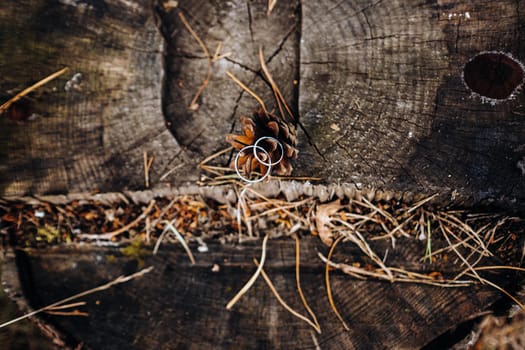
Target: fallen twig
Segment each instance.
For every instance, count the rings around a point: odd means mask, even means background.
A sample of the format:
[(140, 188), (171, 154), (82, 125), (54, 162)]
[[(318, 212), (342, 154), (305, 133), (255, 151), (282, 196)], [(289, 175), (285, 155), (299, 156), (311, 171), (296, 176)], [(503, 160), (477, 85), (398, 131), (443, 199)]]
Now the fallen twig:
[(174, 235), (181, 244), (186, 252), (193, 266), (195, 263), (195, 259), (191, 251), (184, 238), (175, 227), (173, 224), (175, 220), (169, 221), (165, 220), (164, 223), (165, 223), (165, 227), (162, 233), (157, 241), (153, 251), (153, 255), (157, 254), (159, 248), (162, 241), (167, 233), (170, 232), (174, 234)]
[[(274, 295), (282, 306), (289, 312), (296, 317), (304, 321), (314, 328), (320, 335), (321, 331), (316, 319), (316, 324), (309, 319), (291, 308), (282, 298), (277, 291), (275, 287), (268, 276), (262, 268), (261, 273), (265, 281)], [(254, 262), (258, 268), (260, 266), (257, 260), (255, 258)]]
[(267, 15), (268, 17), (271, 13), (273, 9), (277, 3), (277, 0), (268, 0), (267, 11)]
[(144, 167), (145, 187), (148, 188), (149, 188), (149, 172), (152, 165), (152, 163), (154, 159), (154, 157), (148, 158), (148, 156), (146, 150), (143, 154), (144, 162)]
[(235, 304), (251, 287), (258, 277), (262, 270), (264, 263), (266, 259), (266, 246), (269, 236), (270, 235), (266, 235), (263, 240), (262, 244), (261, 261), (257, 268), (255, 272), (252, 276), (239, 292), (230, 300), (226, 306), (226, 309), (231, 309)]
[(364, 280), (370, 277), (391, 282), (413, 283), (420, 284), (424, 284), (442, 287), (465, 287), (476, 283), (476, 281), (470, 280), (449, 280), (445, 279), (439, 280), (431, 276), (405, 270), (399, 268), (389, 267), (390, 272), (393, 274), (393, 278), (387, 275), (382, 268), (373, 270), (369, 270), (343, 263), (337, 263), (329, 260), (320, 253), (318, 253), (319, 258), (330, 266), (356, 278)]
[(312, 318), (318, 332), (321, 334), (320, 325), (315, 314), (309, 305), (303, 292), (301, 287), (300, 278), (300, 245), (299, 238), (295, 235), (294, 235), (296, 250), (296, 281), (298, 292), (300, 296), (302, 302), (305, 308)]
[(192, 28), (181, 11), (178, 14), (182, 22), (186, 28), (197, 42), (202, 49), (204, 53), (207, 60), (207, 71), (206, 76), (203, 82), (192, 99), (188, 108), (193, 111), (199, 108), (197, 101), (202, 93), (209, 83), (211, 76), (211, 71), (212, 59), (213, 59), (204, 43)]
[(344, 328), (349, 332), (350, 329), (337, 309), (334, 302), (331, 290), (329, 275), (330, 266), (329, 262), (337, 244), (345, 237), (341, 236), (335, 240), (330, 248), (327, 259), (325, 270), (325, 281), (327, 293), (328, 300), (331, 307), (334, 313), (341, 322)]
[(8, 109), (11, 105), (30, 93), (40, 87), (55, 79), (63, 74), (68, 71), (69, 67), (65, 67), (43, 79), (29, 87), (25, 89), (10, 99), (0, 106), (0, 113)]
[(151, 200), (147, 208), (142, 212), (140, 216), (130, 223), (121, 228), (116, 230), (112, 232), (101, 234), (80, 234), (80, 238), (92, 240), (110, 240), (115, 237), (127, 231), (136, 225), (142, 220), (147, 217), (147, 216), (152, 209), (155, 203), (155, 200)]
[(154, 267), (150, 266), (137, 272), (127, 276), (120, 276), (116, 278), (116, 279), (105, 284), (97, 287), (74, 295), (44, 307), (28, 313), (24, 315), (4, 323), (0, 325), (0, 329), (17, 322), (35, 315), (45, 311), (51, 310), (56, 307), (78, 298), (111, 288), (112, 286), (123, 283), (142, 276), (152, 271)]
[(281, 115), (284, 121), (286, 119), (286, 115), (283, 110), (283, 104), (292, 122), (296, 122), (296, 119), (282, 94), (273, 78), (270, 73), (266, 65), (262, 49), (260, 47), (259, 52), (259, 59), (261, 67), (265, 76), (268, 80), (270, 84)]
[(226, 74), (236, 83), (244, 90), (257, 100), (261, 107), (264, 111), (266, 113), (268, 113), (267, 109), (263, 101), (256, 93), (251, 90), (230, 72), (226, 70)]
[(477, 275), (471, 274), (470, 273), (466, 275), (468, 275), (475, 278), (480, 280), (483, 283), (489, 285), (498, 290), (506, 295), (523, 310), (525, 310), (525, 305), (522, 303), (515, 297), (507, 291), (501, 287), (494, 283), (484, 278), (480, 277), (476, 274)]

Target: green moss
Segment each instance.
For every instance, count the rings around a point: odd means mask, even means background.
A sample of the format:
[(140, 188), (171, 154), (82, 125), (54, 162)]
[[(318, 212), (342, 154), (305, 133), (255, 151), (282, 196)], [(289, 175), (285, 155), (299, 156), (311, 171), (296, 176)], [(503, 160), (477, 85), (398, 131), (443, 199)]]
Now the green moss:
[(133, 258), (136, 258), (138, 262), (139, 268), (143, 267), (144, 263), (144, 258), (151, 255), (151, 250), (143, 245), (143, 242), (141, 238), (137, 237), (126, 247), (120, 249), (120, 252), (125, 256)]
[(42, 227), (37, 228), (37, 233), (36, 240), (39, 241), (44, 241), (49, 244), (57, 242), (59, 242), (61, 237), (60, 235), (60, 231), (56, 228), (50, 225), (46, 224)]

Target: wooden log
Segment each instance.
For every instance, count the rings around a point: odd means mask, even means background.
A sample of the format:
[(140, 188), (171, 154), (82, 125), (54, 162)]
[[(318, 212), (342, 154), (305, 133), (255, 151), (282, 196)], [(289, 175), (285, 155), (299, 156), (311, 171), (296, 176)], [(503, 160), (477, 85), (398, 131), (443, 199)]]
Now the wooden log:
[[(17, 286), (17, 275), (21, 278), (25, 299), (17, 299), (37, 308), (113, 280), (121, 275), (133, 273), (140, 267), (155, 266), (153, 271), (139, 278), (82, 298), (87, 304), (77, 309), (90, 315), (86, 317), (40, 315), (45, 324), (53, 324), (58, 335), (62, 331), (62, 340), (74, 347), (81, 341), (86, 348), (120, 349), (125, 348), (149, 349), (159, 347), (166, 349), (195, 348), (285, 348), (374, 349), (393, 348), (418, 349), (457, 325), (482, 315), (497, 298), (500, 292), (487, 286), (474, 286), (463, 288), (446, 288), (424, 285), (357, 280), (337, 272), (331, 273), (331, 285), (335, 303), (350, 329), (346, 331), (333, 313), (328, 302), (324, 281), (324, 265), (317, 255), (317, 250), (327, 252), (317, 238), (307, 237), (301, 240), (301, 283), (308, 301), (318, 318), (323, 333), (318, 334), (307, 324), (288, 313), (277, 301), (261, 277), (230, 311), (225, 306), (256, 269), (250, 259), (261, 255), (260, 241), (244, 243), (238, 246), (207, 241), (208, 251), (200, 254), (192, 244), (196, 262), (194, 266), (180, 247), (162, 246), (157, 256), (124, 256), (120, 250), (112, 248), (60, 247), (43, 250), (29, 250), (8, 254), (4, 264), (4, 285), (13, 294), (21, 295), (21, 287)], [(294, 243), (290, 238), (269, 241), (265, 270), (286, 302), (299, 312), (307, 315), (296, 291)], [(402, 248), (389, 253), (389, 262), (410, 261), (414, 246), (398, 243)], [(334, 256), (335, 260), (359, 255), (358, 248), (343, 244)], [(413, 271), (423, 271), (421, 264)]]
[(523, 120), (523, 108), (525, 97), (522, 93), (493, 103), (486, 103), (462, 82), (463, 67), (473, 57), (483, 51), (502, 51), (522, 60), (525, 56), (523, 41), (524, 28), (520, 20), (524, 16), (522, 2), (498, 1), (489, 3), (458, 1), (441, 1), (437, 3), (425, 1), (322, 1), (302, 3), (302, 16), (300, 102), (301, 120), (312, 146), (303, 138), (299, 173), (317, 174), (335, 181), (347, 181), (391, 189), (411, 189), (417, 192), (439, 192), (457, 200), (477, 201), (482, 200), (523, 201), (525, 193), (524, 173), (519, 169), (524, 157), (525, 132)]
[[(258, 104), (224, 75), (229, 70), (262, 97), (272, 109), (272, 91), (262, 78), (257, 53), (262, 47), (269, 69), (294, 110), (300, 113), (299, 157), (294, 165), (296, 175), (319, 176), (329, 183), (339, 182), (400, 192), (440, 193), (448, 200), (470, 204), (487, 201), (515, 207), (523, 204), (525, 196), (524, 165), (523, 93), (488, 101), (479, 94), (493, 94), (484, 87), (483, 64), (467, 79), (473, 86), (464, 84), (464, 68), (477, 54), (488, 51), (504, 52), (510, 64), (500, 61), (490, 69), (502, 80), (502, 89), (522, 84), (523, 28), (520, 24), (524, 7), (511, 0), (500, 0), (487, 4), (453, 1), (434, 3), (415, 0), (411, 2), (325, 1), (303, 4), (279, 1), (270, 16), (266, 16), (266, 1), (217, 3), (204, 1), (178, 2), (178, 8), (158, 0), (153, 7), (160, 33), (155, 27), (152, 13), (145, 0), (131, 4), (118, 1), (83, 3), (43, 1), (33, 3), (7, 2), (0, 13), (7, 38), (0, 44), (2, 55), (10, 60), (1, 67), (3, 93), (17, 91), (63, 66), (70, 66), (70, 74), (35, 94), (33, 110), (42, 117), (16, 126), (1, 118), (2, 192), (8, 194), (121, 190), (144, 186), (143, 151), (155, 157), (150, 175), (151, 183), (160, 187), (162, 174), (178, 167), (165, 181), (174, 186), (198, 179), (196, 163), (225, 146), (224, 135), (239, 129), (238, 116), (251, 114)], [(200, 46), (178, 15), (182, 14), (212, 55), (221, 43), (220, 54), (230, 54), (212, 63), (210, 81), (190, 110), (192, 99), (207, 76), (208, 61)], [(62, 88), (77, 73), (82, 74), (81, 84), (66, 92)], [(163, 113), (173, 137), (165, 130)]]
[[(166, 12), (161, 9), (159, 13), (162, 31), (167, 44), (167, 49), (165, 65), (166, 71), (163, 106), (167, 120), (176, 139), (189, 150), (191, 154), (200, 159), (226, 147), (225, 136), (233, 130), (239, 130), (239, 115), (250, 115), (259, 108), (257, 101), (226, 75), (227, 71), (231, 72), (249, 88), (261, 97), (269, 109), (276, 108), (272, 91), (266, 81), (262, 79), (262, 73), (259, 61), (259, 49), (263, 51), (266, 63), (275, 80), (282, 85), (285, 97), (292, 106), (296, 106), (297, 91), (293, 82), (299, 80), (299, 38), (300, 28), (299, 1), (280, 2), (270, 17), (266, 13), (266, 1), (243, 1), (237, 0), (226, 4), (203, 1), (181, 2), (177, 11)], [(199, 35), (212, 56), (220, 44), (221, 49), (218, 53), (227, 57), (211, 63), (211, 75), (209, 83), (198, 99), (195, 108), (191, 108), (192, 100), (205, 79), (208, 63), (202, 49), (186, 28), (180, 18), (181, 14), (186, 17), (193, 30)]]
[(155, 158), (151, 174), (152, 181), (180, 162), (180, 148), (165, 127), (161, 109), (162, 52), (163, 42), (155, 24), (148, 1), (123, 2), (119, 1), (88, 2), (40, 0), (36, 1), (5, 1), (0, 10), (1, 33), (0, 54), (2, 58), (0, 90), (4, 99), (63, 67), (69, 67), (68, 73), (38, 90), (25, 103), (31, 105), (24, 121), (12, 121), (6, 113), (0, 119), (0, 194), (13, 195), (27, 193), (57, 193), (144, 187), (143, 152)]
[[(239, 130), (238, 116), (251, 114), (258, 104), (224, 75), (229, 69), (273, 107), (271, 90), (262, 77), (256, 56), (261, 45), (270, 70), (299, 118), (299, 159), (294, 163), (295, 175), (320, 176), (332, 187), (336, 183), (423, 194), (439, 192), (450, 202), (470, 204), (489, 201), (519, 210), (525, 204), (524, 94), (494, 95), (491, 80), (495, 73), (501, 88), (522, 83), (523, 35), (524, 1), (497, 0), (492, 2), (364, 1), (279, 2), (268, 17), (264, 1), (232, 2), (182, 1), (175, 9), (167, 6), (176, 2), (150, 2), (44, 0), (16, 2), (9, 0), (0, 8), (0, 58), (0, 92), (5, 99), (65, 65), (70, 69), (66, 75), (40, 89), (0, 118), (0, 195), (9, 195), (124, 190), (144, 187), (143, 154), (155, 157), (150, 175), (150, 183), (161, 187), (163, 175), (175, 168), (165, 183), (177, 186), (199, 178), (196, 163), (225, 146), (224, 134)], [(306, 241), (303, 287), (313, 300), (324, 330), (321, 335), (283, 311), (260, 280), (237, 308), (227, 312), (223, 306), (254, 270), (249, 259), (260, 254), (258, 245), (224, 246), (209, 241), (213, 254), (199, 256), (197, 266), (189, 266), (183, 253), (171, 251), (144, 260), (156, 267), (153, 275), (88, 298), (89, 319), (45, 317), (72, 347), (82, 340), (90, 347), (185, 348), (200, 346), (263, 348), (285, 347), (372, 348), (377, 347), (420, 348), (447, 330), (486, 311), (500, 295), (488, 288), (455, 289), (356, 281), (343, 275), (333, 274), (334, 298), (351, 330), (346, 333), (327, 305), (321, 267), (315, 254), (318, 244)], [(35, 308), (137, 269), (137, 260), (121, 256), (119, 250), (58, 248), (8, 256), (8, 277), (25, 279), (15, 291), (26, 291), (20, 302)], [(292, 244), (276, 241), (267, 270), (286, 300), (299, 310), (303, 306), (294, 298)], [(192, 99), (207, 76), (208, 59), (178, 14), (182, 13), (212, 54), (221, 42), (221, 54), (232, 53), (212, 63), (210, 81), (193, 106)], [(493, 50), (498, 63), (485, 58), (478, 62), (475, 55)], [(214, 263), (220, 264), (220, 273), (211, 272)], [(488, 89), (483, 66), (490, 71)], [(488, 103), (481, 95), (497, 99)]]

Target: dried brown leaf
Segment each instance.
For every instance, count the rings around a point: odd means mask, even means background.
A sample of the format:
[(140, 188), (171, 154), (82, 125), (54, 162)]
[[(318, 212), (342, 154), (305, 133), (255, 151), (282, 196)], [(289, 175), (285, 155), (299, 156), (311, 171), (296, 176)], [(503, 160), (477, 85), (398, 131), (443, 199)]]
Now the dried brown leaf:
[(339, 200), (325, 204), (318, 205), (315, 215), (315, 221), (318, 233), (320, 238), (325, 245), (331, 246), (334, 240), (334, 235), (330, 227), (331, 216), (341, 209), (342, 206)]

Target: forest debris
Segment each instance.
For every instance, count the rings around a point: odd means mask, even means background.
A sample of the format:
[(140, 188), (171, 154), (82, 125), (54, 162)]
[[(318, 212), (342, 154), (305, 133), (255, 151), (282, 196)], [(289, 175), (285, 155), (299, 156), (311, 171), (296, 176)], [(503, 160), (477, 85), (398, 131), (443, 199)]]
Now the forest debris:
[(206, 74), (205, 78), (192, 99), (188, 107), (189, 111), (194, 111), (198, 110), (200, 106), (198, 103), (198, 101), (204, 90), (205, 90), (211, 79), (212, 73), (212, 63), (227, 57), (231, 55), (231, 52), (221, 54), (222, 47), (222, 43), (218, 44), (213, 57), (210, 53), (208, 49), (202, 40), (193, 29), (181, 11), (178, 14), (181, 21), (185, 27), (190, 33), (195, 40), (201, 48), (204, 54), (207, 61), (207, 65)]
[(184, 166), (185, 163), (180, 163), (175, 166), (162, 175), (159, 179), (160, 182), (164, 181), (168, 176), (178, 169)]
[(75, 309), (71, 311), (62, 311), (60, 310), (75, 308), (79, 306), (83, 306), (87, 303), (83, 301), (80, 302), (72, 303), (70, 304), (60, 305), (53, 307), (50, 308), (45, 311), (48, 314), (60, 316), (81, 316), (85, 317), (89, 316), (89, 314), (85, 312), (81, 312), (80, 310), (76, 309)]
[(110, 240), (119, 235), (127, 231), (138, 224), (140, 221), (144, 220), (149, 213), (152, 209), (155, 203), (155, 200), (151, 200), (147, 208), (142, 212), (140, 216), (130, 223), (121, 228), (116, 230), (112, 232), (101, 234), (80, 234), (81, 238), (92, 240)]
[(249, 290), (256, 280), (261, 272), (266, 259), (266, 246), (269, 236), (270, 235), (266, 235), (263, 240), (262, 244), (261, 261), (258, 265), (256, 271), (243, 287), (230, 301), (226, 306), (226, 309), (231, 309), (240, 298)]
[(345, 263), (337, 263), (332, 261), (325, 257), (321, 253), (317, 253), (320, 259), (331, 267), (339, 270), (355, 278), (363, 280), (370, 278), (392, 282), (411, 283), (424, 284), (442, 287), (464, 287), (477, 283), (473, 280), (464, 280), (444, 279), (440, 272), (431, 272), (427, 274), (418, 273), (413, 271), (409, 271), (401, 268), (387, 267), (389, 273), (387, 274), (383, 268), (370, 269), (369, 267), (360, 267), (358, 264), (352, 265)]
[(175, 220), (169, 221), (164, 221), (165, 227), (156, 244), (153, 251), (153, 255), (157, 254), (159, 248), (162, 241), (167, 233), (172, 233), (182, 245), (188, 256), (192, 265), (196, 264), (195, 263), (195, 259), (191, 251), (184, 238), (175, 227), (174, 224)]
[(263, 72), (265, 77), (266, 77), (270, 84), (277, 104), (283, 121), (287, 121), (287, 117), (283, 110), (283, 105), (289, 118), (289, 122), (294, 124), (297, 122), (295, 117), (287, 103), (284, 97), (273, 78), (270, 73), (267, 67), (265, 62), (263, 52), (261, 47), (259, 50), (259, 61)]
[(88, 317), (89, 315), (89, 313), (83, 312), (80, 311), (75, 309), (76, 310), (68, 311), (51, 311), (53, 310), (44, 311), (48, 314), (58, 316), (77, 316)]
[[(180, 240), (175, 233), (170, 236), (168, 222), (181, 235), (188, 251), (188, 243), (220, 235), (222, 239), (242, 241), (245, 237), (234, 232), (242, 232), (241, 225), (248, 227), (252, 239), (260, 236), (262, 232), (271, 233), (272, 237), (289, 236), (294, 233), (319, 235), (325, 245), (338, 237), (356, 245), (362, 253), (352, 262), (348, 258), (340, 262), (321, 256), (322, 261), (354, 278), (363, 279), (371, 278), (393, 282), (420, 283), (445, 287), (458, 287), (476, 284), (492, 285), (480, 271), (495, 270), (502, 267), (490, 267), (494, 254), (509, 263), (519, 261), (524, 243), (519, 233), (523, 232), (522, 218), (495, 214), (472, 213), (465, 211), (442, 211), (428, 208), (428, 201), (412, 210), (416, 206), (396, 200), (368, 200), (362, 196), (325, 203), (304, 195), (298, 201), (288, 201), (278, 194), (271, 197), (263, 196), (257, 188), (244, 186), (242, 198), (244, 209), (234, 210), (233, 201), (222, 204), (194, 196), (176, 196), (170, 199), (158, 197), (145, 208), (134, 204), (123, 195), (118, 205), (98, 201), (97, 196), (86, 200), (76, 197), (70, 202), (53, 204), (32, 199), (32, 204), (0, 200), (0, 232), (20, 238), (20, 245), (30, 247), (78, 242), (84, 239), (95, 240), (99, 243), (118, 245), (124, 242), (141, 242), (147, 246), (149, 240), (156, 241), (155, 252), (162, 242)], [(394, 265), (389, 261), (399, 261), (399, 250), (394, 246), (389, 250), (388, 261), (375, 251), (376, 246), (384, 246), (380, 241), (387, 239), (403, 243), (409, 240), (411, 245), (421, 248), (420, 256), (411, 256), (408, 263), (418, 268), (417, 272)], [(419, 240), (422, 232), (426, 242)]]
[(267, 16), (271, 16), (270, 15), (272, 11), (276, 5), (278, 1), (279, 0), (268, 0), (267, 11)]
[[(261, 109), (257, 110), (250, 116), (241, 116), (242, 133), (239, 135), (231, 133), (226, 136), (226, 141), (232, 145), (238, 152), (232, 165), (235, 169), (239, 178), (245, 182), (252, 183), (263, 181), (272, 171), (279, 175), (290, 176), (292, 171), (291, 159), (297, 158), (298, 150), (297, 151), (296, 119), (270, 73), (264, 60), (262, 49), (259, 49), (259, 55), (260, 65), (265, 77), (271, 85), (275, 100), (280, 112), (280, 116), (266, 110), (262, 99), (236, 79), (232, 74), (228, 72), (229, 76), (253, 96), (254, 96), (261, 105)], [(241, 167), (246, 176), (255, 171), (265, 175), (255, 180), (244, 178), (239, 171)], [(253, 152), (247, 151), (253, 148)]]
[(318, 235), (323, 243), (328, 246), (332, 246), (334, 239), (334, 233), (331, 227), (332, 216), (338, 211), (342, 208), (339, 200), (336, 201), (325, 204), (317, 205), (315, 216), (315, 221)]
[[(155, 254), (162, 243), (179, 241), (183, 246), (191, 262), (195, 261), (187, 243), (204, 242), (218, 234), (222, 242), (230, 240), (242, 241), (246, 236), (235, 234), (242, 225), (248, 225), (253, 240), (265, 232), (260, 262), (265, 262), (269, 237), (312, 234), (316, 228), (324, 244), (331, 242), (328, 257), (318, 254), (324, 265), (326, 291), (330, 307), (346, 329), (350, 329), (344, 320), (348, 315), (339, 313), (333, 287), (330, 283), (330, 272), (336, 269), (352, 278), (363, 280), (371, 279), (393, 283), (416, 283), (442, 287), (461, 287), (483, 284), (497, 289), (515, 301), (504, 285), (499, 286), (488, 279), (485, 271), (507, 269), (521, 272), (525, 270), (510, 266), (488, 266), (494, 260), (491, 255), (503, 256), (503, 261), (510, 263), (519, 261), (523, 243), (517, 234), (522, 232), (521, 218), (494, 214), (488, 215), (463, 211), (442, 211), (430, 208), (427, 201), (411, 211), (416, 206), (391, 198), (386, 200), (361, 196), (321, 204), (319, 199), (303, 195), (292, 202), (278, 192), (270, 196), (262, 195), (257, 187), (244, 186), (230, 189), (242, 189), (245, 209), (235, 211), (234, 197), (222, 203), (198, 196), (175, 196), (171, 198), (148, 197), (149, 203), (146, 209), (134, 203), (132, 197), (123, 197), (118, 204), (108, 204), (93, 197), (89, 200), (76, 198), (71, 202), (54, 205), (48, 202), (34, 202), (30, 205), (19, 202), (0, 201), (0, 233), (9, 232), (22, 237), (29, 232), (52, 231), (57, 238), (50, 243), (45, 239), (37, 241), (38, 245), (84, 240), (83, 230), (90, 230), (90, 239), (103, 238), (102, 242), (116, 244), (132, 241), (124, 252), (135, 254), (135, 248), (151, 251), (148, 240), (155, 242)], [(320, 325), (303, 292), (300, 279), (300, 255), (298, 238), (296, 236), (296, 284), (299, 295), (307, 313), (301, 315), (319, 330)], [(403, 268), (405, 252), (395, 247), (389, 249), (388, 259), (382, 258), (385, 240), (395, 242), (399, 248), (410, 240), (409, 244), (422, 250), (409, 253), (408, 268)], [(244, 286), (225, 307), (231, 309), (258, 279), (257, 270)], [(357, 254), (341, 256), (334, 251), (349, 242), (359, 248)], [(222, 271), (218, 264), (209, 268), (213, 271)], [(266, 275), (267, 269), (261, 268), (259, 274)], [(427, 242), (419, 240), (422, 231)], [(241, 186), (233, 177), (230, 183)], [(510, 249), (516, 257), (511, 257), (506, 249)], [(236, 224), (237, 215), (241, 215), (241, 222)], [(21, 242), (26, 246), (34, 246), (34, 243)], [(428, 263), (421, 260), (422, 255)]]
[(148, 158), (147, 151), (144, 151), (143, 155), (144, 165), (144, 172), (145, 184), (145, 188), (149, 188), (150, 183), (149, 182), (149, 173), (154, 159), (153, 155), (151, 158)]
[(178, 7), (179, 4), (178, 1), (174, 0), (168, 0), (162, 3), (162, 4), (164, 8), (167, 12), (169, 12)]
[[(261, 273), (265, 281), (274, 295), (282, 306), (289, 312), (296, 317), (302, 320), (307, 323), (313, 328), (321, 335), (321, 329), (315, 318), (315, 323), (306, 317), (294, 310), (285, 302), (277, 291), (271, 280), (264, 270), (265, 269), (261, 269)], [(256, 259), (254, 259), (254, 262), (258, 268), (260, 265)]]
[(313, 327), (321, 334), (321, 331), (320, 325), (315, 314), (309, 305), (307, 301), (301, 286), (300, 277), (300, 242), (298, 236), (294, 235), (295, 244), (296, 248), (296, 283), (298, 292), (302, 302), (305, 308), (309, 314), (312, 318), (313, 322), (317, 328)]
[(345, 330), (349, 331), (350, 329), (339, 312), (335, 304), (332, 294), (331, 290), (331, 286), (329, 276), (330, 265), (329, 263), (336, 246), (344, 237), (340, 236), (333, 242), (331, 246), (329, 251), (325, 268), (325, 282), (328, 300), (331, 307), (334, 313), (341, 322)]
[(210, 55), (209, 51), (204, 43), (190, 25), (182, 12), (178, 12), (179, 17), (186, 28), (197, 42), (203, 51), (205, 56), (207, 60), (207, 67), (206, 76), (204, 80), (191, 101), (188, 109), (192, 111), (196, 111), (200, 107), (197, 102), (202, 93), (205, 89), (209, 83), (211, 78), (211, 69), (212, 61), (213, 57)]
[(487, 284), (498, 290), (504, 294), (508, 297), (517, 305), (524, 311), (525, 311), (525, 305), (519, 300), (506, 290), (498, 285), (486, 279), (481, 277), (477, 274), (472, 274), (470, 273), (466, 275), (468, 275), (474, 278), (475, 278), (485, 284)]
[(226, 71), (227, 76), (231, 79), (244, 90), (253, 97), (255, 98), (265, 113), (269, 113), (265, 105), (263, 100), (254, 92), (250, 89), (237, 78), (230, 71)]
[(220, 41), (217, 45), (214, 55), (212, 57), (212, 62), (215, 62), (227, 57), (231, 56), (232, 52), (222, 53), (223, 43), (221, 42)]
[[(479, 275), (477, 269), (484, 259), (494, 256), (488, 247), (499, 239), (495, 239), (496, 230), (501, 228), (504, 223), (512, 221), (508, 216), (495, 221), (485, 215), (470, 216), (471, 223), (477, 220), (491, 220), (475, 229), (465, 219), (461, 219), (462, 211), (429, 211), (423, 207), (436, 195), (415, 203), (412, 207), (386, 211), (388, 207), (380, 203), (374, 204), (365, 198), (352, 200), (348, 205), (342, 205), (337, 201), (319, 206), (314, 218), (319, 235), (325, 244), (334, 239), (336, 234), (348, 241), (354, 243), (377, 268), (365, 263), (363, 267), (359, 262), (351, 263), (336, 263), (318, 253), (322, 260), (330, 266), (356, 278), (363, 279), (372, 278), (394, 282), (420, 283), (445, 287), (461, 287), (477, 283), (486, 284), (496, 288), (516, 302), (515, 298), (501, 287)], [(373, 250), (368, 241), (390, 238), (395, 250), (395, 239), (402, 236), (411, 239), (427, 239), (423, 259), (428, 260), (430, 264), (439, 261), (439, 257), (449, 261), (452, 255), (459, 261), (451, 263), (457, 267), (465, 267), (448, 279), (440, 272), (419, 273), (388, 265)], [(330, 296), (329, 284), (327, 279), (327, 291)], [(502, 241), (499, 246), (505, 246)], [(361, 234), (365, 232), (367, 237)]]

